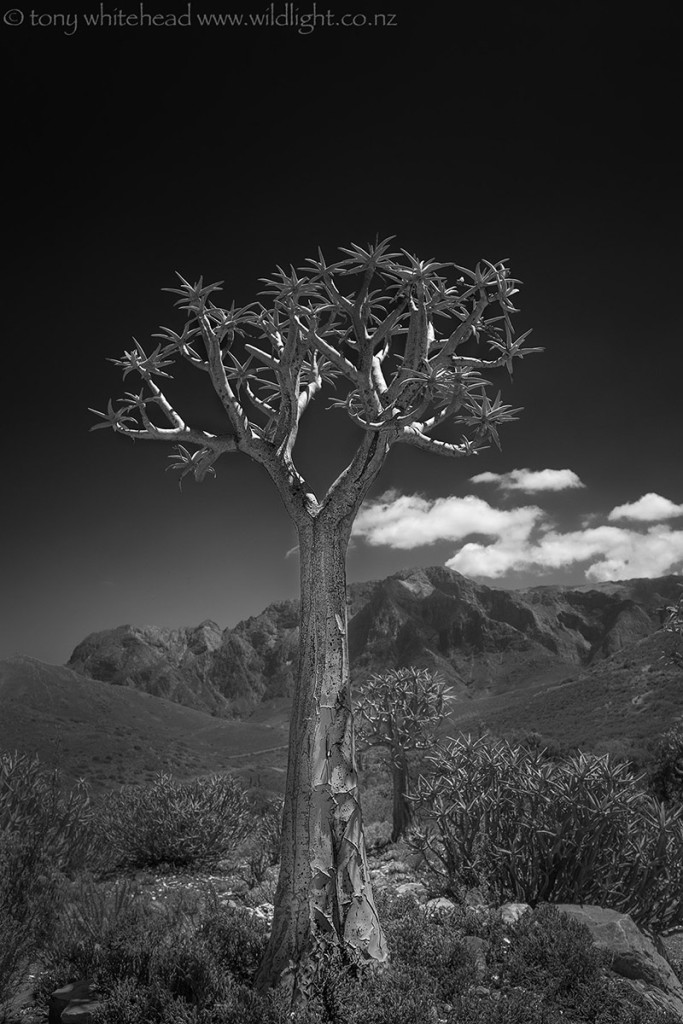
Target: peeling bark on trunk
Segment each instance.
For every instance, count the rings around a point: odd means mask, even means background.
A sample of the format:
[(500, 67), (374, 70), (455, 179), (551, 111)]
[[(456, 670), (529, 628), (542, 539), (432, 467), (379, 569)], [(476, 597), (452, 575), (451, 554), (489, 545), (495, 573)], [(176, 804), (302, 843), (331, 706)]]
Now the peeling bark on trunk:
[(363, 959), (380, 963), (387, 960), (386, 944), (373, 900), (362, 826), (355, 756), (348, 656), (345, 559), (350, 530), (349, 522), (318, 518), (299, 526), (301, 593), (299, 665), (291, 719), (279, 880), (276, 892), (271, 937), (256, 979), (257, 990), (283, 985), (297, 998), (297, 969), (318, 937), (325, 937), (357, 951)]
[(393, 813), (392, 842), (396, 842), (412, 823), (412, 809), (410, 804), (406, 799), (405, 795), (408, 791), (409, 783), (409, 777), (407, 761), (405, 754), (402, 750), (393, 752), (392, 767), (393, 791)]

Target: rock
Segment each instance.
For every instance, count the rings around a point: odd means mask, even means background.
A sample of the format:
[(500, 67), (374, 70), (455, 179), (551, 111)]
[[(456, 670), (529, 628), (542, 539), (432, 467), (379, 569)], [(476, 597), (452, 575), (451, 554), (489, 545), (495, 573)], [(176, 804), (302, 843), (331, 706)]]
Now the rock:
[(423, 883), (416, 881), (414, 882), (405, 882), (398, 885), (395, 890), (397, 897), (412, 896), (420, 903), (424, 904), (427, 900), (427, 890)]
[(58, 1024), (62, 1021), (66, 1024), (89, 1024), (92, 1019), (92, 1013), (98, 1004), (98, 995), (94, 982), (90, 979), (85, 979), (64, 986), (54, 991), (50, 997), (48, 1009), (48, 1024)]
[(469, 991), (473, 993), (482, 997), (487, 998), (492, 995), (491, 989), (489, 987), (478, 984), (471, 987)]
[(428, 914), (449, 913), (453, 912), (455, 909), (455, 904), (450, 900), (444, 897), (439, 897), (428, 900), (425, 905), (425, 908)]
[(502, 905), (500, 909), (500, 914), (502, 919), (505, 924), (510, 925), (517, 923), (524, 913), (530, 910), (530, 906), (525, 903), (508, 902)]
[(646, 998), (652, 1006), (671, 1010), (683, 1022), (683, 987), (667, 961), (657, 950), (654, 943), (642, 933), (628, 915), (606, 908), (589, 905), (557, 904), (557, 909), (569, 915), (589, 928), (596, 946), (607, 951), (611, 959), (611, 968), (615, 973), (628, 980), (633, 988)]
[(411, 869), (409, 865), (400, 860), (396, 860), (387, 864), (386, 873), (390, 876), (403, 875), (412, 874)]
[(99, 1005), (99, 1000), (86, 1000), (82, 1002), (78, 1001), (72, 1001), (62, 1013), (61, 1018), (62, 1024), (92, 1024), (94, 1014)]

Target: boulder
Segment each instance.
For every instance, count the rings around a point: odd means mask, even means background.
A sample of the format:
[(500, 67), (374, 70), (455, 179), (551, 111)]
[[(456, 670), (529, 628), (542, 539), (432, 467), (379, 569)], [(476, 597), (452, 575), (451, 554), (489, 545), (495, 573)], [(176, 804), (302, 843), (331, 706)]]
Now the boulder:
[(653, 941), (643, 934), (628, 915), (606, 908), (590, 905), (556, 904), (556, 908), (587, 926), (597, 947), (605, 950), (610, 956), (610, 966), (615, 973), (628, 980), (634, 988), (654, 1007), (673, 1011), (683, 1022), (683, 986), (667, 961), (658, 951)]
[(98, 995), (94, 982), (90, 979), (86, 979), (68, 984), (54, 991), (50, 997), (48, 1011), (48, 1024), (89, 1024), (92, 1020), (92, 1014), (98, 1004)]
[(70, 1002), (66, 1009), (62, 1012), (61, 1019), (62, 1024), (92, 1024), (93, 1019), (93, 1015), (99, 1005), (99, 1001), (95, 999), (89, 1000), (78, 1000)]
[(408, 895), (414, 897), (420, 904), (425, 904), (427, 900), (427, 890), (423, 883), (416, 881), (414, 882), (405, 882), (398, 885), (395, 890), (396, 895), (400, 897)]
[(530, 910), (530, 906), (525, 903), (509, 902), (502, 905), (500, 909), (500, 914), (502, 919), (505, 924), (510, 925), (517, 923), (524, 913)]
[(428, 900), (425, 905), (428, 915), (432, 915), (442, 913), (452, 913), (455, 909), (455, 904), (449, 899), (445, 897), (439, 897)]

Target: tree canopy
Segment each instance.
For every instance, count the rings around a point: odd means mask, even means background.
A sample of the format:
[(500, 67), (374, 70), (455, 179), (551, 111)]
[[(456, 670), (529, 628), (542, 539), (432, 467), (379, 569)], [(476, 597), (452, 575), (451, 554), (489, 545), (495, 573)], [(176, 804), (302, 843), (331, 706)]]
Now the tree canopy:
[[(140, 390), (128, 392), (97, 415), (104, 420), (91, 429), (108, 427), (130, 438), (175, 443), (172, 468), (199, 481), (215, 473), (214, 464), (221, 454), (240, 451), (262, 464), (274, 478), (289, 512), (317, 515), (325, 504), (333, 503), (345, 486), (367, 475), (373, 446), (401, 443), (444, 456), (461, 458), (499, 441), (498, 427), (521, 411), (489, 397), (487, 373), (503, 366), (512, 374), (514, 360), (539, 349), (523, 348), (528, 331), (516, 338), (511, 319), (519, 282), (510, 276), (506, 261), (479, 263), (473, 272), (452, 263), (421, 260), (404, 250), (390, 251), (391, 237), (364, 248), (354, 245), (340, 250), (345, 257), (329, 265), (321, 252), (303, 268), (278, 269), (272, 278), (262, 279), (269, 302), (223, 308), (213, 301), (222, 284), (190, 283), (179, 275), (179, 287), (165, 289), (178, 297), (175, 304), (187, 314), (182, 331), (160, 327), (157, 346), (148, 353), (138, 341), (120, 358), (110, 360), (122, 369), (124, 380), (133, 373), (141, 382)], [(326, 386), (338, 391), (329, 404), (342, 409), (365, 434), (357, 452), (321, 501), (294, 466), (293, 453), (302, 416)], [(209, 380), (225, 415), (225, 432), (214, 433), (187, 422), (165, 384), (176, 361), (183, 360)], [(456, 424), (461, 432), (457, 440), (444, 440), (437, 435), (446, 424)], [(489, 359), (470, 353), (468, 341), (486, 345)], [(455, 283), (448, 284), (444, 271), (456, 273)]]

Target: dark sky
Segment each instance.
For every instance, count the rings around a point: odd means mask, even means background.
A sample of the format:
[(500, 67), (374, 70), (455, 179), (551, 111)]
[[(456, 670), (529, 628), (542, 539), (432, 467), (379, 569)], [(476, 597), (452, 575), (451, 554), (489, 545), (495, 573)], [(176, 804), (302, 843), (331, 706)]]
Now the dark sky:
[[(680, 77), (673, 4), (621, 7), (591, 3), (479, 5), (425, 3), (391, 13), (391, 2), (319, 5), (337, 24), (300, 30), (312, 4), (132, 3), (48, 13), (29, 6), (4, 13), (5, 193), (2, 413), (5, 448), (1, 565), (0, 658), (21, 652), (62, 664), (86, 633), (122, 624), (191, 625), (210, 617), (224, 627), (298, 591), (296, 535), (265, 472), (240, 455), (220, 460), (217, 479), (178, 488), (163, 446), (89, 431), (95, 409), (122, 393), (119, 371), (107, 361), (165, 324), (179, 328), (183, 319), (161, 288), (174, 285), (174, 273), (224, 282), (224, 302), (249, 303), (276, 264), (299, 266), (320, 247), (333, 260), (338, 247), (395, 234), (395, 243), (422, 257), (463, 264), (506, 258), (523, 283), (517, 325), (547, 350), (520, 363), (513, 385), (501, 374), (504, 399), (526, 411), (502, 430), (503, 446), (467, 460), (444, 460), (400, 446), (391, 456), (359, 521), (348, 559), (349, 580), (379, 578), (403, 567), (447, 563), (494, 586), (566, 583), (683, 571), (681, 236)], [(332, 480), (353, 437), (338, 420), (315, 415), (300, 441), (300, 463), (316, 487)], [(191, 25), (86, 24), (101, 11), (115, 16), (184, 15)], [(202, 26), (206, 13), (268, 14), (289, 25)], [(186, 399), (200, 414), (204, 398), (197, 391)], [(370, 23), (378, 12), (387, 15), (385, 27)], [(343, 14), (367, 24), (342, 26)]]

